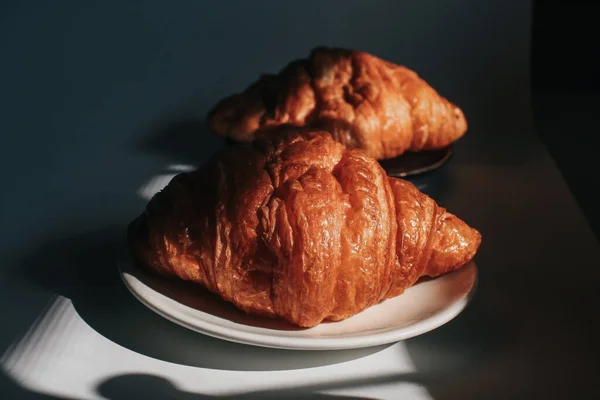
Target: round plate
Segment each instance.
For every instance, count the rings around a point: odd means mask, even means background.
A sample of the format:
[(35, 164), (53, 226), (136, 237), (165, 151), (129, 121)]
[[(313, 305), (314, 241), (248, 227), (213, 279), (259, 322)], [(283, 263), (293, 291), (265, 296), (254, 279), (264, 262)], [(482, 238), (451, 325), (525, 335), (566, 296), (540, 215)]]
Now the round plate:
[(196, 284), (179, 280), (168, 280), (158, 278), (144, 271), (130, 260), (120, 263), (120, 272), (125, 285), (137, 299), (164, 318), (197, 332), (229, 341), (264, 347), (301, 350), (330, 350), (368, 347), (396, 342), (428, 332), (450, 321), (465, 308), (475, 289), (477, 277), (477, 268), (473, 261), (458, 270), (435, 279), (420, 281), (400, 296), (384, 301), (348, 319), (338, 322), (325, 322), (313, 328), (307, 329), (299, 328), (282, 320), (256, 317), (247, 314)]
[(448, 161), (453, 156), (453, 147), (451, 145), (439, 150), (415, 152), (407, 152), (400, 156), (393, 158), (384, 160), (380, 160), (380, 164), (386, 171), (389, 176), (401, 178), (423, 174), (434, 170), (440, 167)]

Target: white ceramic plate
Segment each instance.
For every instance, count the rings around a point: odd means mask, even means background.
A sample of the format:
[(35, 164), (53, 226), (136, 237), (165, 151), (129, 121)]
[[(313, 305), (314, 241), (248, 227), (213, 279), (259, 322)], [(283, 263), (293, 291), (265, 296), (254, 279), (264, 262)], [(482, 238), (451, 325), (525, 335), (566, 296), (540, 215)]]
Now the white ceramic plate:
[(455, 272), (434, 279), (419, 282), (401, 295), (378, 304), (346, 320), (338, 322), (326, 322), (309, 329), (301, 329), (280, 320), (249, 316), (195, 283), (159, 279), (141, 270), (130, 260), (120, 263), (120, 272), (125, 285), (138, 300), (160, 315), (180, 325), (203, 334), (234, 342), (266, 347), (301, 350), (326, 350), (359, 348), (391, 343), (426, 333), (450, 321), (465, 308), (475, 289), (477, 278), (477, 266), (472, 262)]

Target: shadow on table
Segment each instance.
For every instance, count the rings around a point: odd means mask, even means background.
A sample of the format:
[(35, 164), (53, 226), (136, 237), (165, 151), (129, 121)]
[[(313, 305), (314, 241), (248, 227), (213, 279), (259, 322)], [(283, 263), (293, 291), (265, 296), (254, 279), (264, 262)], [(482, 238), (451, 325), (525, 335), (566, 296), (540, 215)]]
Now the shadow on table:
[(351, 381), (333, 382), (323, 385), (298, 386), (285, 389), (276, 389), (244, 393), (235, 395), (215, 396), (198, 394), (184, 391), (174, 386), (171, 382), (164, 378), (152, 375), (142, 374), (131, 374), (117, 376), (100, 383), (96, 389), (99, 394), (109, 400), (127, 400), (135, 398), (198, 400), (248, 400), (271, 399), (294, 400), (376, 400), (372, 398), (318, 393), (317, 391), (329, 390), (353, 387), (358, 387), (368, 384), (373, 384), (404, 380), (410, 376), (395, 375), (391, 377), (375, 378), (362, 381)]

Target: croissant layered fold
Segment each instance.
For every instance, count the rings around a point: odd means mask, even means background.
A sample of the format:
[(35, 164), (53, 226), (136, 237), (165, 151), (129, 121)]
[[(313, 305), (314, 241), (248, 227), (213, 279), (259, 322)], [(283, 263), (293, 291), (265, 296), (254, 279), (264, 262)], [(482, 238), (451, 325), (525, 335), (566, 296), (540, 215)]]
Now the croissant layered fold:
[(331, 132), (335, 139), (348, 148), (361, 148), (368, 156), (378, 159), (392, 158), (408, 151), (414, 152), (439, 149), (449, 145), (463, 136), (467, 129), (467, 122), (461, 109), (443, 97), (413, 71), (364, 52), (335, 48), (318, 47), (313, 50), (308, 58), (291, 62), (277, 74), (265, 74), (244, 90), (224, 98), (215, 105), (208, 115), (208, 126), (213, 132), (237, 141), (252, 141), (263, 131), (280, 126), (297, 126), (323, 129)]
[(406, 181), (388, 177), (377, 162), (360, 150), (347, 149), (328, 134), (321, 132), (296, 133), (282, 132), (272, 138), (226, 148), (198, 170), (177, 175), (164, 190), (154, 196), (143, 213), (130, 224), (128, 232), (129, 243), (135, 257), (156, 273), (198, 283), (250, 314), (279, 317), (301, 327), (312, 327), (326, 320), (337, 321), (345, 319), (385, 299), (400, 295), (422, 276), (435, 277), (461, 267), (473, 258), (481, 242), (480, 234)]

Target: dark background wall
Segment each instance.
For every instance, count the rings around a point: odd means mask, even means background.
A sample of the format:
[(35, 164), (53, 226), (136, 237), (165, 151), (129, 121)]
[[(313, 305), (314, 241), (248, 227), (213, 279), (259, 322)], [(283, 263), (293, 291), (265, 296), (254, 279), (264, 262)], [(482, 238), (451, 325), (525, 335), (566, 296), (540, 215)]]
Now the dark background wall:
[(533, 39), (532, 48), (532, 85), (535, 90), (557, 90), (584, 93), (600, 93), (600, 49), (598, 42), (600, 37), (597, 19), (600, 8), (600, 3), (593, 1), (560, 1), (534, 0), (532, 35)]
[(597, 17), (600, 12), (600, 3), (591, 1), (559, 1), (535, 0), (533, 9), (531, 66), (532, 102), (536, 131), (551, 153), (584, 212), (598, 239), (600, 235), (600, 211), (597, 206), (599, 160), (597, 139), (600, 133), (600, 35)]

